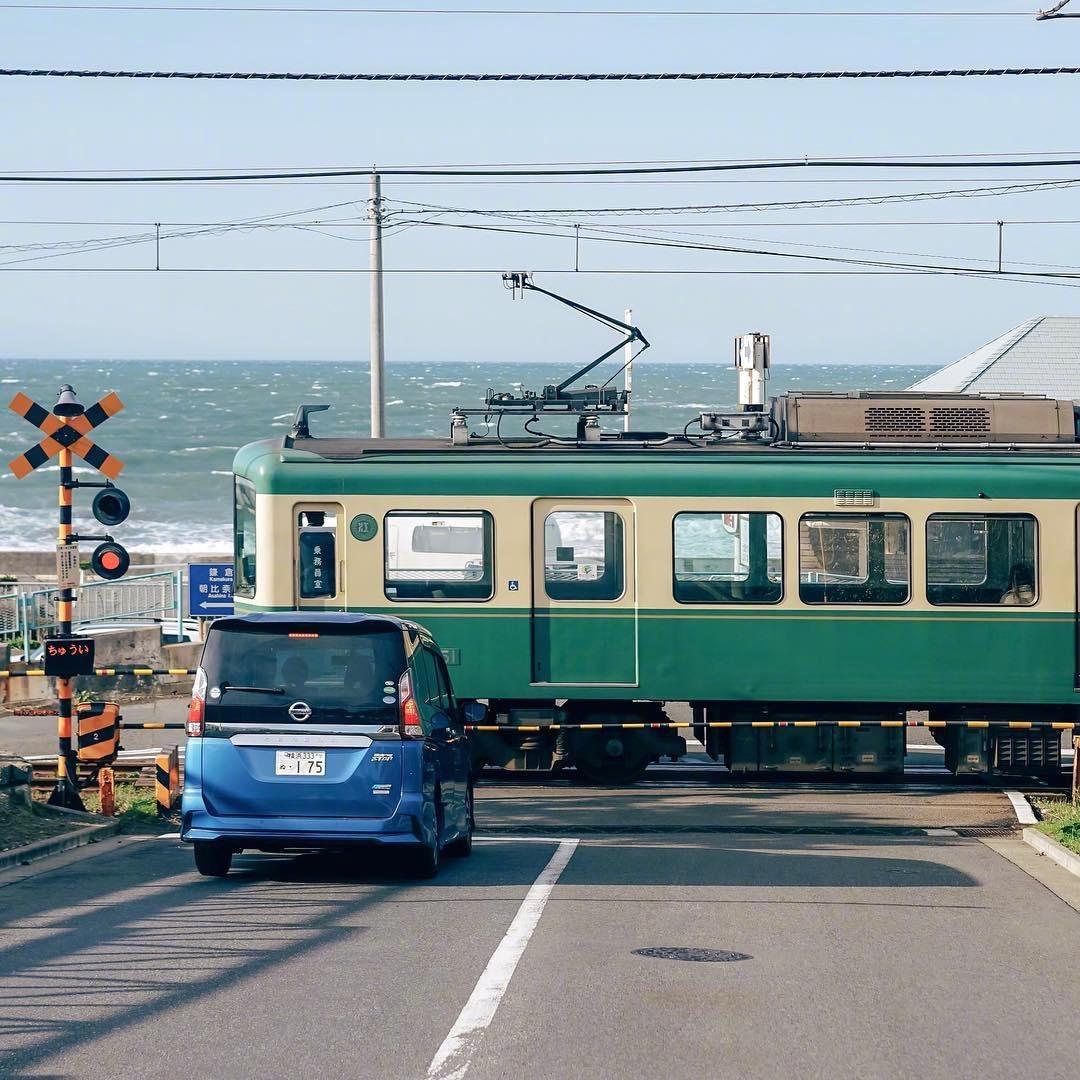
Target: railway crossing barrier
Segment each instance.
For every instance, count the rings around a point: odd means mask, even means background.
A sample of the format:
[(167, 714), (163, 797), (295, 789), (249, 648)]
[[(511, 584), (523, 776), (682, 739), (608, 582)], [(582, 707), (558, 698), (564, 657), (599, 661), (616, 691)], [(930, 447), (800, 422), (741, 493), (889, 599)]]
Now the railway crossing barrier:
[(1070, 722), (975, 720), (855, 720), (823, 719), (806, 721), (758, 720), (715, 721), (696, 723), (688, 721), (665, 722), (555, 723), (540, 725), (465, 724), (463, 729), (468, 732), (532, 732), (578, 730), (587, 731), (614, 730), (688, 729), (699, 727), (711, 729), (752, 728), (805, 728), (828, 727), (850, 728), (869, 727), (915, 728), (920, 727), (933, 729), (958, 728), (982, 729), (996, 728), (1030, 730), (1047, 729), (1070, 732), (1076, 726)]

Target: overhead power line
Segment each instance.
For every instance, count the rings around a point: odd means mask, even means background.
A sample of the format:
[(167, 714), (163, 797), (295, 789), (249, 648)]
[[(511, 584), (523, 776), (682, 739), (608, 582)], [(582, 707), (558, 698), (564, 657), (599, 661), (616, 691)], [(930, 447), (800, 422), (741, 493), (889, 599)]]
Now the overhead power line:
[(26, 68), (0, 68), (0, 76), (42, 78), (161, 80), (364, 82), (377, 83), (404, 83), (677, 82), (887, 79), (903, 79), (1070, 75), (1080, 74), (1080, 67), (1059, 66), (1055, 67), (1017, 67), (936, 69), (704, 72), (486, 73), (290, 72), (235, 71), (231, 72)]
[[(1079, 186), (1080, 180), (1059, 180), (976, 188), (837, 197), (814, 199), (716, 204), (696, 204), (610, 207), (536, 208), (507, 211), (452, 207), (395, 199), (384, 200), (402, 206), (430, 209), (446, 213), (458, 213), (474, 215), (513, 213), (539, 215), (629, 215), (701, 213), (771, 212), (780, 210), (871, 205), (966, 198), (984, 198)], [(419, 209), (412, 212), (425, 212)]]
[[(801, 159), (776, 159), (691, 165), (667, 164), (651, 166), (583, 167), (555, 167), (533, 166), (524, 168), (382, 167), (301, 170), (274, 172), (255, 171), (230, 173), (142, 174), (137, 175), (97, 174), (0, 173), (0, 183), (144, 183), (148, 184), (313, 179), (367, 177), (376, 171), (383, 177), (503, 178), (660, 176), (813, 169), (1017, 169), (1080, 166), (1080, 157), (1036, 158), (902, 160), (894, 158), (876, 159), (831, 159), (806, 157)], [(1055, 183), (1064, 178), (1040, 178), (1039, 182)]]
[[(603, 18), (972, 18), (1030, 18), (1030, 11), (978, 10), (887, 10), (879, 11), (833, 9), (799, 10), (714, 9), (704, 8), (681, 9), (527, 8), (501, 8), (495, 7), (449, 8), (418, 7), (396, 8), (360, 6), (351, 7), (254, 5), (130, 4), (0, 3), (0, 10), (133, 12), (146, 13), (311, 14), (386, 16), (416, 15), (466, 17), (534, 17), (551, 18), (574, 17)], [(1041, 13), (1036, 18), (1053, 18), (1058, 16)]]

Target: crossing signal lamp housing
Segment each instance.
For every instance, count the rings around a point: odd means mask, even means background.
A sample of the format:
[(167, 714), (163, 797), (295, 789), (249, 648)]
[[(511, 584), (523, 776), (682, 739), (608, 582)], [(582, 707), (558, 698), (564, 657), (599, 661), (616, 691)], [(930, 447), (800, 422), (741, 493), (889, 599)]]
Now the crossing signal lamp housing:
[(128, 571), (130, 564), (130, 557), (127, 551), (120, 545), (114, 542), (108, 541), (99, 545), (94, 551), (91, 557), (91, 568), (98, 577), (107, 580), (115, 580), (121, 578)]
[(123, 491), (110, 484), (98, 492), (93, 501), (92, 510), (94, 517), (101, 523), (107, 526), (115, 526), (125, 521), (129, 515), (131, 507), (129, 498)]

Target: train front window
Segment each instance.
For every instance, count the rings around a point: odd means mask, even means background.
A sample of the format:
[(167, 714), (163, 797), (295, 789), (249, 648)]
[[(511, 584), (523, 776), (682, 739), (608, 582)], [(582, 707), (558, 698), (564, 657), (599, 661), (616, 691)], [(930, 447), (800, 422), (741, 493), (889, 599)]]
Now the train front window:
[(333, 597), (337, 592), (337, 514), (332, 510), (311, 508), (299, 511), (297, 515), (297, 571), (300, 599), (319, 599)]
[(236, 477), (234, 485), (234, 594), (244, 597), (254, 597), (256, 588), (256, 539), (255, 488), (249, 481)]
[(776, 603), (782, 598), (782, 521), (779, 515), (770, 513), (714, 513), (684, 512), (674, 517), (674, 551), (673, 590), (675, 601), (682, 603)]
[(623, 594), (623, 524), (620, 515), (611, 511), (554, 511), (546, 517), (544, 529), (544, 578), (547, 597), (558, 600), (616, 600)]
[(1028, 515), (932, 515), (927, 522), (927, 600), (935, 605), (1029, 606), (1037, 599), (1036, 520)]
[(433, 512), (391, 511), (386, 516), (384, 526), (385, 545), (384, 592), (390, 600), (488, 600), (493, 594), (493, 522), (488, 512)]
[(910, 594), (910, 526), (907, 517), (897, 514), (809, 514), (801, 518), (799, 529), (800, 599), (806, 604), (897, 604), (906, 602)]

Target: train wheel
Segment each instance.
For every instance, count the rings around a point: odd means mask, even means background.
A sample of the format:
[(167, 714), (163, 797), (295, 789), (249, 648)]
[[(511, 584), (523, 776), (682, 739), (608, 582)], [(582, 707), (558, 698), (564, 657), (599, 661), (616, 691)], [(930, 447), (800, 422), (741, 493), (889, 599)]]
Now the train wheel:
[(642, 744), (642, 740), (637, 734), (623, 731), (575, 731), (567, 733), (568, 753), (579, 775), (588, 782), (605, 785), (620, 785), (632, 783), (644, 774), (653, 757), (651, 748)]

